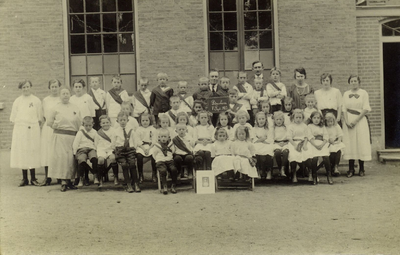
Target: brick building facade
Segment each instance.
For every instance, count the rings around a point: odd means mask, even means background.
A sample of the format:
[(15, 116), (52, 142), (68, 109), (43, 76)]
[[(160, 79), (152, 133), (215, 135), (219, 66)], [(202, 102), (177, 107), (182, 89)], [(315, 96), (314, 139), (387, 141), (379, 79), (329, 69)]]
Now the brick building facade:
[[(382, 21), (388, 18), (400, 18), (400, 7), (356, 7), (354, 1), (341, 0), (337, 1), (323, 1), (273, 0), (274, 30), (274, 63), (282, 70), (282, 82), (289, 86), (293, 81), (293, 69), (302, 65), (307, 71), (307, 82), (316, 88), (320, 87), (319, 78), (323, 72), (331, 72), (334, 78), (333, 85), (343, 92), (348, 89), (347, 79), (350, 74), (358, 73), (362, 80), (362, 86), (369, 93), (372, 110), (370, 114), (374, 150), (385, 147), (383, 116), (383, 94), (381, 31)], [(33, 93), (42, 100), (47, 94), (47, 81), (52, 78), (57, 78), (64, 84), (70, 82), (70, 62), (68, 34), (67, 3), (62, 1), (47, 0), (39, 1), (15, 0), (13, 1), (0, 1), (0, 53), (1, 61), (0, 68), (1, 86), (0, 103), (4, 103), (4, 109), (0, 109), (0, 147), (4, 149), (9, 148), (11, 143), (12, 127), (9, 121), (12, 104), (16, 97), (20, 95), (17, 86), (22, 79), (30, 79), (33, 84)], [(198, 78), (207, 74), (209, 69), (208, 21), (207, 0), (134, 0), (135, 16), (135, 44), (136, 72), (137, 77), (144, 76), (150, 78), (151, 88), (154, 84), (157, 72), (165, 72), (170, 76), (169, 81), (173, 88), (180, 79), (188, 81), (191, 91), (195, 90)], [(135, 84), (124, 84), (124, 86), (135, 86)]]

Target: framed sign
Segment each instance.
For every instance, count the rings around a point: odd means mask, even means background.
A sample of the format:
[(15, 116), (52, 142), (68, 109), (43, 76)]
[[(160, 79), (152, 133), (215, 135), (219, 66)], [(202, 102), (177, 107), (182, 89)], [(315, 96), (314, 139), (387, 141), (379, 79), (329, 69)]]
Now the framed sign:
[(229, 97), (211, 97), (206, 100), (207, 110), (212, 113), (218, 113), (226, 111), (229, 109)]
[(215, 192), (215, 178), (214, 171), (210, 170), (206, 170), (202, 171), (197, 169), (196, 174), (196, 193), (199, 194), (214, 194)]

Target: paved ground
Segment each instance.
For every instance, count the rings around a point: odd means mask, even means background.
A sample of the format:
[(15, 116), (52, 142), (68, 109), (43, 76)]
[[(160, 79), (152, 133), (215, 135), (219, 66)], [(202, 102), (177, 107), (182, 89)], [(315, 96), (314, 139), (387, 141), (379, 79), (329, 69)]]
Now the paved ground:
[[(321, 183), (315, 187), (303, 180), (297, 186), (280, 181), (264, 184), (258, 184), (253, 192), (244, 190), (225, 190), (212, 195), (198, 195), (191, 191), (184, 191), (174, 195), (162, 196), (152, 185), (139, 194), (129, 194), (107, 183), (110, 188), (99, 193), (93, 185), (79, 190), (60, 193), (58, 185), (43, 187), (17, 187), (21, 178), (20, 170), (9, 169), (9, 151), (0, 151), (0, 199), (1, 254), (271, 254), (399, 254), (400, 248), (400, 169), (392, 165), (382, 165), (376, 162), (366, 164), (366, 177), (337, 177), (333, 186), (328, 185), (322, 171), (320, 175)], [(42, 170), (38, 170), (38, 179), (43, 180)]]

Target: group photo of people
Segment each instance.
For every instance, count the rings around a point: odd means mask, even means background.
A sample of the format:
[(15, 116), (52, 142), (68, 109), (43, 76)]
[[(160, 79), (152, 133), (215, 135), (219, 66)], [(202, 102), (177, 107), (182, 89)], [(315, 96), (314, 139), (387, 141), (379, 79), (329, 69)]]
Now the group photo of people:
[[(252, 63), (253, 76), (245, 72), (238, 72), (237, 81), (221, 76), (217, 70), (211, 70), (208, 77), (200, 77), (197, 84), (188, 84), (187, 80), (171, 84), (166, 73), (158, 72), (156, 86), (149, 91), (149, 78), (138, 78), (138, 90), (131, 95), (124, 89), (125, 84), (121, 76), (115, 75), (111, 82), (111, 89), (107, 92), (101, 89), (102, 83), (101, 77), (90, 77), (88, 84), (82, 79), (73, 80), (70, 84), (63, 84), (55, 78), (48, 82), (49, 95), (41, 100), (32, 94), (32, 82), (25, 80), (19, 83), (18, 88), (22, 94), (13, 103), (10, 120), (14, 125), (12, 138), (10, 168), (22, 169), (22, 179), (19, 186), (33, 185), (46, 186), (56, 182), (60, 184), (62, 192), (93, 184), (102, 188), (112, 170), (114, 185), (123, 185), (128, 193), (141, 192), (140, 186), (145, 180), (143, 170), (145, 162), (150, 162), (152, 171), (151, 182), (157, 182), (160, 177), (163, 194), (177, 193), (176, 185), (179, 178), (192, 178), (196, 170), (209, 170), (213, 172), (217, 180), (250, 182), (252, 178), (271, 180), (278, 177), (297, 184), (299, 178), (304, 178), (314, 186), (320, 182), (317, 172), (323, 167), (326, 172), (326, 181), (320, 181), (332, 185), (336, 176), (345, 174), (349, 178), (355, 175), (355, 164), (358, 163), (358, 176), (365, 176), (364, 162), (371, 160), (370, 130), (367, 115), (371, 110), (368, 94), (362, 87), (361, 77), (354, 75), (348, 75), (348, 90), (343, 94), (332, 85), (334, 78), (329, 72), (321, 74), (319, 87), (308, 84), (306, 70), (302, 67), (296, 68), (289, 76), (293, 76), (293, 83), (285, 85), (281, 81), (281, 71), (277, 68), (265, 70), (262, 62), (256, 61)], [(341, 159), (348, 161), (348, 171), (340, 172), (338, 167)], [(44, 167), (44, 181), (37, 180), (35, 170)], [(210, 109), (211, 101), (221, 100), (221, 110)], [(171, 186), (167, 186), (167, 177), (171, 178)], [(124, 179), (118, 179), (120, 170)]]

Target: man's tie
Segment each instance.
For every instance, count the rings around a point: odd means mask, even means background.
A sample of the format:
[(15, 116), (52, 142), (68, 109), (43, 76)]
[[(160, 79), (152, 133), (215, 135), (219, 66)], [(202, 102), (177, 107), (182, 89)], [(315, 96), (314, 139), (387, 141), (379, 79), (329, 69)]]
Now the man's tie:
[(129, 138), (126, 132), (125, 128), (123, 128), (124, 137), (125, 139), (124, 143), (124, 147), (127, 148), (129, 147)]

